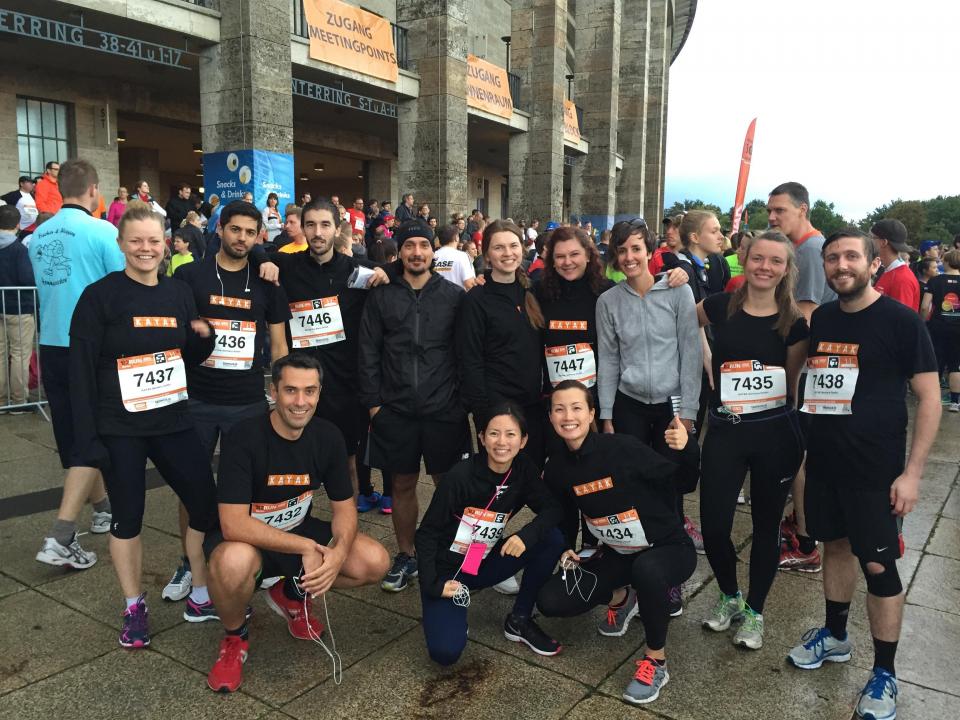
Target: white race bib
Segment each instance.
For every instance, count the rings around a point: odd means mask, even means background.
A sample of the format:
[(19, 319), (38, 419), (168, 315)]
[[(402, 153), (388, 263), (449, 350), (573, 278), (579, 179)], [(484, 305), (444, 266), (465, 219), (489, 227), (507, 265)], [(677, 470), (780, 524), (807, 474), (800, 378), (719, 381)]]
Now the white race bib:
[(811, 357), (807, 359), (807, 371), (803, 404), (801, 411), (812, 414), (847, 415), (852, 414), (852, 401), (856, 388), (859, 372), (858, 358), (854, 356), (832, 355)]
[(720, 394), (722, 406), (729, 412), (738, 415), (748, 414), (785, 406), (786, 402), (786, 377), (784, 368), (776, 366), (766, 366), (754, 360), (724, 362), (720, 368)]
[(206, 318), (216, 331), (216, 338), (214, 350), (208, 358), (202, 364), (207, 367), (229, 370), (250, 370), (253, 366), (256, 332), (256, 323), (251, 321), (241, 321)]
[(545, 354), (549, 379), (554, 387), (564, 380), (576, 380), (588, 387), (593, 387), (596, 383), (596, 363), (594, 353), (590, 343), (578, 343), (569, 345), (546, 347)]
[(307, 491), (297, 497), (289, 500), (276, 503), (252, 503), (250, 508), (251, 516), (272, 527), (282, 530), (289, 530), (301, 524), (308, 515), (312, 500), (313, 491)]
[(290, 303), (292, 317), (289, 322), (293, 348), (315, 347), (339, 342), (345, 340), (344, 326), (337, 295), (313, 300)]
[(510, 513), (497, 513), (492, 511), (471, 507), (466, 507), (458, 527), (456, 536), (450, 547), (450, 551), (465, 555), (471, 543), (484, 543), (486, 546), (483, 556), (484, 560), (493, 546), (502, 539), (506, 525), (510, 517)]
[(117, 359), (117, 369), (122, 401), (125, 409), (130, 412), (143, 412), (179, 402), (188, 399), (185, 368), (179, 348), (145, 355)]
[(630, 554), (650, 546), (635, 508), (625, 512), (600, 518), (586, 518), (588, 528), (593, 536), (605, 545), (622, 554)]

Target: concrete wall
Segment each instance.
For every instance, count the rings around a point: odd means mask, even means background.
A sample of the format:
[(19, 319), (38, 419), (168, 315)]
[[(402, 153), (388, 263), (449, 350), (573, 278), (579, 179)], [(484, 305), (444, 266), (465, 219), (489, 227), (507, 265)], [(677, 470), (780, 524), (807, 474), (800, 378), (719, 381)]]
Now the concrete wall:
[(467, 193), (470, 201), (463, 212), (468, 213), (475, 208), (479, 207), (478, 200), (484, 196), (482, 186), (484, 179), (489, 183), (487, 213), (491, 219), (502, 218), (501, 196), (502, 187), (506, 182), (501, 171), (496, 168), (471, 161), (468, 165), (468, 189)]
[(506, 45), (501, 41), (501, 37), (511, 35), (511, 3), (507, 0), (477, 0), (471, 2), (468, 11), (467, 30), (469, 37), (468, 47), (471, 52), (498, 66), (506, 68)]

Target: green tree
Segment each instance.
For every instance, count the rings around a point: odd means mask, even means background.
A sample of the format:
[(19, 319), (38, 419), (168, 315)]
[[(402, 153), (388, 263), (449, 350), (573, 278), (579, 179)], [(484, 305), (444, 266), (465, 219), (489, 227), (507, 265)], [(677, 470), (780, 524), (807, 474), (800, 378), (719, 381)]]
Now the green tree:
[(909, 241), (913, 244), (920, 242), (923, 238), (923, 231), (927, 224), (926, 209), (922, 201), (909, 201), (897, 200), (890, 205), (883, 217), (897, 219), (901, 221), (906, 227)]
[[(724, 216), (720, 207), (714, 204), (706, 203), (699, 199), (695, 200), (684, 199), (681, 203), (678, 201), (664, 211), (664, 216), (668, 217), (692, 210), (705, 210), (711, 212), (718, 217), (723, 225), (724, 221)], [(726, 224), (729, 225), (729, 213), (726, 216)]]
[(811, 208), (809, 217), (812, 224), (816, 228), (826, 237), (850, 224), (846, 219), (835, 210), (834, 203), (828, 203), (823, 200), (816, 200)]

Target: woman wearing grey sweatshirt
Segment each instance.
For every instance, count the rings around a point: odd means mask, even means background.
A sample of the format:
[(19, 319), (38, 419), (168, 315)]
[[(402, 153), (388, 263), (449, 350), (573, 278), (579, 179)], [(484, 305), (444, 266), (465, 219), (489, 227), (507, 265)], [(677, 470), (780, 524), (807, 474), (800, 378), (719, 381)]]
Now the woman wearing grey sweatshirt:
[[(679, 396), (678, 418), (692, 435), (699, 402), (703, 358), (700, 331), (692, 292), (687, 285), (670, 288), (666, 277), (657, 281), (647, 268), (653, 241), (645, 225), (635, 221), (617, 223), (612, 231), (611, 248), (626, 279), (600, 296), (597, 304), (599, 417), (605, 433), (617, 432), (633, 435), (669, 459), (676, 461), (676, 452), (667, 448), (664, 433), (675, 418), (670, 396)], [(697, 474), (691, 474), (678, 488), (678, 510), (683, 518), (682, 494), (696, 489)], [(689, 518), (684, 518), (689, 535), (696, 530)], [(693, 453), (697, 448), (696, 442), (687, 444)]]

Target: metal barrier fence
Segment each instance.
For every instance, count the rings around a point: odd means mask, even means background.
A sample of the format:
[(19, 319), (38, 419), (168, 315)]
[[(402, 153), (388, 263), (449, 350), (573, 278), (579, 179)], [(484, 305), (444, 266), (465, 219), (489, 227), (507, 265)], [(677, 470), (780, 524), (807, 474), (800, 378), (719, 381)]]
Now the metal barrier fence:
[(26, 413), (35, 408), (49, 421), (44, 407), (48, 404), (44, 397), (39, 362), (39, 320), (36, 288), (25, 286), (0, 287), (0, 389), (0, 413)]

